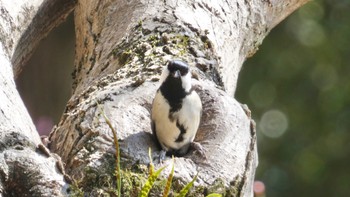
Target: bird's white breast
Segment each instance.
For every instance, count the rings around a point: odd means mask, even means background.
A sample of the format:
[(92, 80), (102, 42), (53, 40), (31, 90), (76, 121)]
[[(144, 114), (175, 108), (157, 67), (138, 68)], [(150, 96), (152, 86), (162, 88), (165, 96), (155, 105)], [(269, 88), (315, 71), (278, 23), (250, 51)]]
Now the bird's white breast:
[[(155, 123), (156, 127), (156, 134), (158, 139), (164, 150), (168, 150), (168, 148), (178, 149), (188, 143), (193, 141), (199, 125), (202, 106), (201, 101), (197, 93), (193, 91), (183, 99), (181, 109), (173, 114), (174, 119), (176, 120), (172, 121), (169, 118), (169, 114), (170, 106), (162, 94), (158, 91), (153, 102), (152, 113), (152, 119)], [(176, 125), (177, 118), (179, 123), (185, 127), (186, 132), (183, 136), (183, 141), (179, 142), (175, 142), (181, 133), (179, 129)]]

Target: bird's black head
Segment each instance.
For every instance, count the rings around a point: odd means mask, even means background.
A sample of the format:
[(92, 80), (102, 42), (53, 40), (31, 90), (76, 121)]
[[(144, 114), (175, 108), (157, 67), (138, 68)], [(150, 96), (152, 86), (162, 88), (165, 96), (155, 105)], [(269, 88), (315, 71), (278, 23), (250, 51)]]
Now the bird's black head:
[(180, 77), (179, 74), (182, 76), (183, 76), (187, 75), (189, 71), (189, 67), (185, 62), (178, 60), (173, 60), (168, 62), (167, 68), (172, 76), (179, 77)]
[(191, 74), (189, 66), (185, 62), (178, 60), (170, 60), (164, 68), (160, 79), (161, 85), (160, 89), (161, 89), (163, 94), (166, 94), (169, 98), (173, 98), (182, 97), (191, 91)]

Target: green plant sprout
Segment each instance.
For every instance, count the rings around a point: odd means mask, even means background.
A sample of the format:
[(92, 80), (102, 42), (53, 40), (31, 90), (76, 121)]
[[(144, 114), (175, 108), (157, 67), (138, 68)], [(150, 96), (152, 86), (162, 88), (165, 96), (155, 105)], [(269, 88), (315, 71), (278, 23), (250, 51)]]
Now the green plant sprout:
[(112, 125), (109, 119), (104, 112), (104, 111), (97, 101), (97, 105), (101, 112), (107, 124), (112, 131), (113, 135), (114, 143), (116, 150), (115, 157), (116, 155), (116, 167), (115, 171), (116, 177), (117, 189), (118, 197), (121, 197), (121, 179), (120, 162), (120, 152), (118, 140), (117, 136), (117, 132), (116, 131)]
[(172, 181), (174, 174), (174, 166), (175, 160), (173, 155), (172, 160), (172, 168), (170, 173), (167, 179), (167, 182), (165, 188), (164, 187), (163, 197), (167, 197), (169, 194), (172, 183)]
[(147, 197), (156, 180), (160, 174), (165, 168), (166, 166), (163, 167), (154, 172), (154, 166), (152, 160), (151, 153), (151, 149), (149, 149), (150, 165), (149, 176), (144, 186), (143, 186), (139, 195), (139, 197)]

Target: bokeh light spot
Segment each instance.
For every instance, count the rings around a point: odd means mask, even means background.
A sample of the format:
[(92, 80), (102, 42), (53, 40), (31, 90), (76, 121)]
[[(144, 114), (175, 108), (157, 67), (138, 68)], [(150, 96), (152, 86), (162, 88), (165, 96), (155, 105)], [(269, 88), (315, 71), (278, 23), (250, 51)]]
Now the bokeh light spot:
[(295, 28), (297, 28), (296, 31), (297, 37), (301, 44), (302, 44), (309, 47), (319, 46), (325, 39), (326, 38), (323, 27), (315, 21), (313, 20), (301, 20), (300, 23), (301, 24)]
[(284, 134), (286, 131), (288, 127), (288, 120), (286, 115), (282, 112), (278, 110), (269, 110), (263, 114), (259, 123), (259, 127), (264, 135), (271, 138), (277, 138)]
[(261, 181), (255, 181), (253, 186), (254, 194), (257, 197), (261, 197), (265, 196), (265, 184)]

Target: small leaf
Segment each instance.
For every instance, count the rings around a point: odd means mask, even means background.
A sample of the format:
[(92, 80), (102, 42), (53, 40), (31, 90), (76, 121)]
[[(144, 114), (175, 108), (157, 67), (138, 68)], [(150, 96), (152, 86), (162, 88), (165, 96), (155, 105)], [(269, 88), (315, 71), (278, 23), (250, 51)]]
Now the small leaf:
[(221, 194), (213, 193), (206, 196), (207, 197), (222, 197), (222, 195)]
[(186, 185), (180, 192), (178, 196), (177, 194), (177, 197), (185, 197), (186, 195), (189, 191), (193, 185), (196, 179), (197, 179), (198, 173), (197, 173), (191, 182)]
[(148, 197), (149, 192), (153, 185), (156, 180), (160, 174), (165, 168), (167, 166), (165, 166), (159, 169), (151, 175), (148, 178), (148, 179), (142, 189), (139, 195), (139, 197)]
[(151, 148), (149, 146), (149, 157), (150, 161), (149, 172), (149, 176), (153, 176), (152, 175), (154, 172), (154, 166), (152, 160), (151, 152)]
[(172, 165), (172, 169), (168, 177), (166, 185), (164, 189), (163, 196), (163, 197), (167, 197), (169, 194), (171, 187), (172, 181), (174, 174), (174, 162), (175, 160), (173, 155), (172, 159), (173, 161)]

